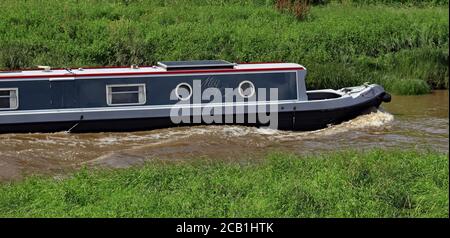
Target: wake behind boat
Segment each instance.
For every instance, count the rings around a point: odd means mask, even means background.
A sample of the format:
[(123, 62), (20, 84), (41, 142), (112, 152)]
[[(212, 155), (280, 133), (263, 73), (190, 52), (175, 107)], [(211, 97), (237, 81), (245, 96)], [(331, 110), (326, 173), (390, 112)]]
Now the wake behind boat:
[(201, 61), (178, 61), (158, 62), (157, 66), (106, 67), (102, 68), (56, 69), (45, 66), (37, 70), (11, 71), (0, 71), (0, 132), (55, 132), (59, 131), (82, 132), (109, 131), (131, 131), (200, 124), (238, 124), (256, 126), (266, 126), (287, 130), (311, 130), (323, 128), (330, 124), (336, 124), (355, 117), (372, 107), (378, 107), (381, 103), (390, 101), (390, 96), (381, 86), (374, 84), (345, 88), (338, 90), (328, 89), (307, 91), (305, 85), (306, 67), (293, 63), (268, 63), (236, 64), (221, 60), (203, 60)]

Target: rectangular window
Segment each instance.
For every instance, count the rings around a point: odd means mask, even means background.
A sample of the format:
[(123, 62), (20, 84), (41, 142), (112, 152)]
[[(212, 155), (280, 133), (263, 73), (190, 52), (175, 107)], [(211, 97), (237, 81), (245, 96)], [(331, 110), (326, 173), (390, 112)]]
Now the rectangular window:
[(109, 106), (122, 105), (141, 105), (146, 103), (146, 95), (145, 84), (127, 84), (125, 85), (107, 85), (107, 103)]
[(10, 89), (12, 88), (4, 89), (0, 88), (0, 110), (13, 110), (18, 108), (18, 89), (16, 88)]

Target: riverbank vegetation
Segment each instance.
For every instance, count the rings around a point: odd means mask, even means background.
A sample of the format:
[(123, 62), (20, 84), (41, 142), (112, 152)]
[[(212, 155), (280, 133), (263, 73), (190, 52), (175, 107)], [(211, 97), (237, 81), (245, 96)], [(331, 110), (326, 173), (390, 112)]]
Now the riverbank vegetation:
[(7, 217), (448, 217), (449, 202), (449, 167), (448, 154), (433, 152), (371, 150), (364, 153), (351, 151), (303, 156), (281, 153), (271, 153), (261, 162), (229, 162), (209, 160), (199, 160), (187, 162), (149, 162), (144, 167), (115, 170), (98, 169), (94, 170), (86, 168), (65, 178), (30, 177), (20, 182), (4, 183), (0, 185), (0, 217)]
[(244, 1), (226, 0), (217, 1), (199, 0), (180, 1), (176, 0), (159, 1), (141, 0), (105, 1), (70, 0), (62, 1), (26, 1), (4, 0), (0, 12), (0, 69), (12, 69), (34, 67), (38, 65), (50, 65), (54, 67), (77, 67), (97, 65), (150, 65), (162, 60), (219, 59), (237, 62), (255, 62), (268, 61), (295, 62), (305, 65), (309, 71), (307, 86), (312, 89), (325, 88), (338, 88), (370, 82), (382, 84), (386, 89), (395, 93), (408, 94), (426, 93), (431, 89), (448, 88), (448, 61), (449, 29), (448, 0), (417, 1), (413, 0), (383, 0), (313, 1), (304, 20), (300, 21), (292, 14), (278, 10), (274, 0), (248, 0)]

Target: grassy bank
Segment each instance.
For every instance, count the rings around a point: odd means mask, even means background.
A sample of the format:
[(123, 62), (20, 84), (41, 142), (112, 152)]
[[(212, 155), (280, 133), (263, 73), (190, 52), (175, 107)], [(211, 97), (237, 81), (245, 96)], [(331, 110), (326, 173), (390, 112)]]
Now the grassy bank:
[[(236, 62), (267, 61), (299, 62), (309, 69), (308, 88), (338, 88), (370, 82), (381, 84), (394, 93), (409, 94), (425, 93), (431, 88), (448, 88), (448, 8), (443, 1), (428, 1), (426, 6), (416, 7), (418, 1), (382, 1), (385, 5), (372, 4), (378, 1), (346, 1), (342, 4), (331, 3), (315, 5), (306, 21), (299, 21), (289, 14), (284, 14), (277, 11), (270, 0), (238, 1), (229, 0), (215, 1), (200, 0), (180, 1), (90, 1), (84, 0), (48, 1), (44, 4), (40, 1), (26, 1), (4, 0), (0, 11), (0, 68), (11, 69), (45, 64), (57, 67), (74, 67), (94, 65), (151, 65), (160, 60), (223, 59)], [(399, 6), (398, 2), (406, 3)]]
[(236, 162), (221, 162), (201, 161), (181, 163), (149, 163), (143, 167), (111, 171), (103, 170), (94, 171), (85, 169), (67, 178), (61, 179), (32, 177), (20, 182), (0, 185), (0, 217), (65, 217), (69, 216), (84, 217), (264, 217), (448, 217), (449, 199), (448, 195), (449, 183), (449, 170), (448, 155), (439, 153), (407, 151), (402, 152), (373, 150), (366, 153), (343, 152), (302, 157), (286, 154), (271, 154), (261, 163), (240, 164)]

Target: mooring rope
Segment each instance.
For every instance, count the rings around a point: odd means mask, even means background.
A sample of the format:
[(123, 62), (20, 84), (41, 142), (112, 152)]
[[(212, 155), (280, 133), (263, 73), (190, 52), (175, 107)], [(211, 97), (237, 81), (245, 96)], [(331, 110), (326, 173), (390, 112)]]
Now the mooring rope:
[(70, 128), (69, 130), (65, 131), (65, 133), (71, 133), (72, 130), (79, 125), (82, 120), (83, 120), (83, 116), (81, 116), (79, 121)]

